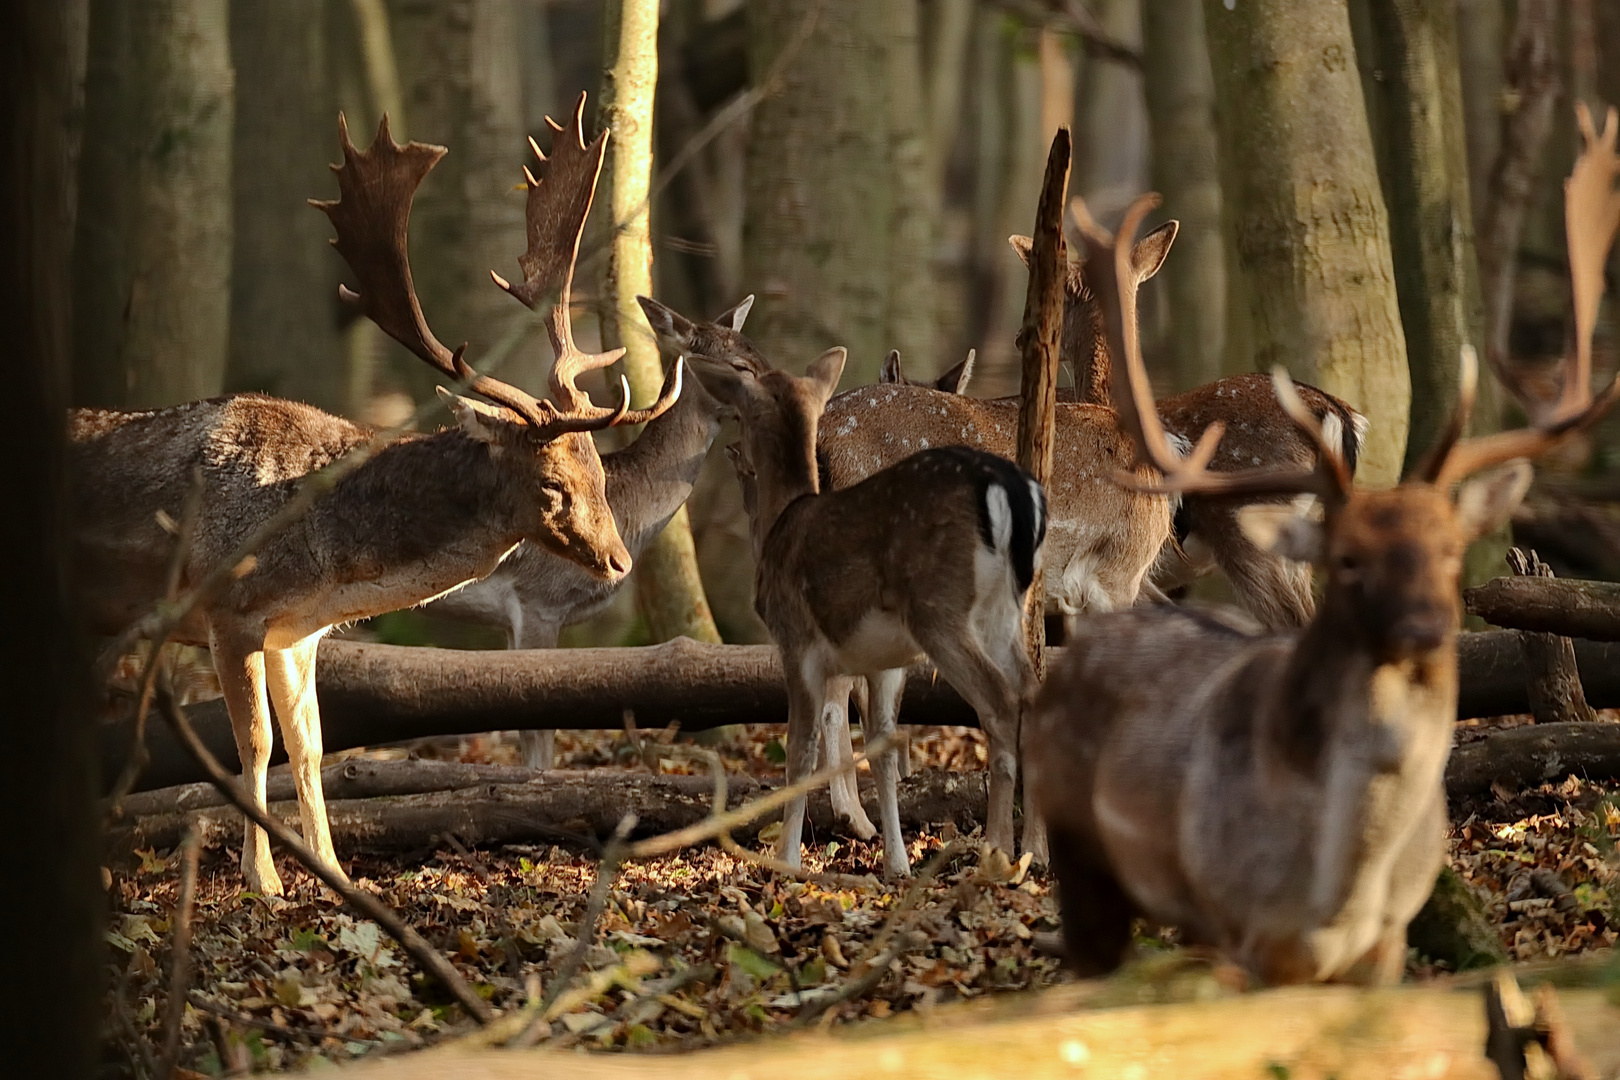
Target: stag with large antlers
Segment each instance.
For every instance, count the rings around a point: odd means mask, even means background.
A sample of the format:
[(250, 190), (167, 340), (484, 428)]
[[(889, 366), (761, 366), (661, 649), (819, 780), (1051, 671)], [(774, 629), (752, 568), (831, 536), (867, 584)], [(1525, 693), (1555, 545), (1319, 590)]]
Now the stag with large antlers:
[[(589, 433), (612, 425), (650, 421), (672, 405), (680, 389), (680, 366), (673, 367), (657, 404), (646, 410), (596, 408), (574, 382), (579, 373), (611, 363), (617, 354), (583, 355), (574, 347), (568, 308), (573, 265), (599, 170), (605, 135), (586, 146), (581, 136), (582, 96), (568, 128), (553, 124), (553, 149), (528, 176), (528, 241), (521, 285), (500, 284), (530, 308), (556, 293), (548, 324), (556, 356), (549, 403), (470, 368), (462, 349), (449, 350), (431, 333), (414, 292), (406, 249), (408, 214), (416, 188), (446, 150), (418, 143), (394, 144), (385, 119), (370, 150), (356, 150), (339, 118), (344, 164), (335, 167), (341, 199), (316, 205), (329, 215), (358, 287), (341, 295), (435, 369), (493, 403), (485, 404), (442, 390), (457, 424), (433, 434), (408, 436), (376, 449), (374, 431), (299, 403), (250, 394), (233, 395), (152, 412), (74, 411), (70, 421), (76, 500), (77, 584), (92, 628), (117, 633), (163, 596), (174, 543), (161, 524), (180, 517), (196, 472), (200, 478), (200, 510), (181, 571), (181, 588), (199, 582), (284, 505), (311, 474), (360, 449), (375, 450), (301, 517), (263, 543), (252, 561), (175, 636), (209, 646), (229, 710), (246, 779), (260, 806), (264, 803), (273, 701), (293, 768), (305, 839), (322, 859), (337, 868), (320, 784), (321, 732), (314, 680), (317, 641), (335, 625), (421, 603), (487, 574), (521, 541), (532, 541), (607, 580), (623, 579), (631, 564), (604, 494), (604, 473)], [(263, 832), (246, 826), (242, 868), (248, 889), (277, 894), (283, 888)]]
[[(1100, 616), (1081, 625), (1026, 720), (1025, 758), (1036, 807), (1047, 823), (1069, 959), (1086, 972), (1106, 971), (1122, 962), (1134, 915), (1181, 927), (1190, 939), (1217, 946), (1267, 982), (1399, 977), (1404, 962), (1406, 927), (1427, 896), (1444, 857), (1444, 769), (1452, 739), (1457, 693), (1458, 578), (1467, 542), (1504, 519), (1529, 486), (1531, 460), (1601, 417), (1620, 393), (1613, 382), (1594, 399), (1590, 389), (1590, 344), (1606, 259), (1620, 216), (1613, 110), (1600, 137), (1580, 109), (1585, 148), (1566, 184), (1566, 220), (1577, 340), (1558, 407), (1526, 429), (1464, 439), (1477, 375), (1472, 352), (1465, 352), (1457, 413), (1420, 465), (1393, 491), (1354, 491), (1342, 458), (1284, 375), (1275, 377), (1279, 401), (1319, 452), (1313, 469), (1208, 470), (1223, 432), (1214, 424), (1186, 457), (1171, 446), (1158, 420), (1135, 337), (1134, 288), (1125, 261), (1091, 260), (1087, 274), (1108, 302), (1109, 334), (1125, 364), (1114, 376), (1122, 422), (1164, 478), (1153, 490), (1249, 497), (1313, 495), (1326, 515), (1299, 516), (1287, 504), (1250, 507), (1242, 519), (1257, 545), (1325, 568), (1326, 594), (1312, 622), (1297, 635), (1253, 636), (1202, 613), (1159, 608)], [(1134, 205), (1122, 230), (1129, 237), (1152, 201)]]

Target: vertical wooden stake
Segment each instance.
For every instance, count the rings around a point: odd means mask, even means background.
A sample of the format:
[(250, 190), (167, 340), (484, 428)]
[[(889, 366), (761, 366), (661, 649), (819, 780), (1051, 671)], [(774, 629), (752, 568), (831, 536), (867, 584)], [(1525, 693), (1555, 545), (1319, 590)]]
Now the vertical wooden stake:
[[(1034, 227), (1025, 310), (1017, 341), (1021, 357), (1021, 400), (1017, 440), (1017, 463), (1032, 474), (1043, 486), (1049, 482), (1052, 470), (1055, 409), (1067, 257), (1062, 221), (1071, 162), (1071, 135), (1067, 126), (1061, 126), (1052, 140)], [(1044, 575), (1038, 570), (1026, 601), (1026, 631), (1028, 647), (1038, 677), (1044, 678)]]

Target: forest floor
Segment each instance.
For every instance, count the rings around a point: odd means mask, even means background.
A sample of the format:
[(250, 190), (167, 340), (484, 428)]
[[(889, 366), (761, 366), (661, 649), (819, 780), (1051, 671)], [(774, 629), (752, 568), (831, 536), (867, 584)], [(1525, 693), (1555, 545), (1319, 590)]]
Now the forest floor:
[[(703, 1046), (749, 1034), (865, 1022), (958, 999), (1048, 986), (1068, 979), (1040, 942), (1059, 928), (1051, 880), (998, 856), (981, 859), (972, 840), (949, 828), (910, 837), (914, 868), (956, 840), (930, 880), (882, 885), (880, 847), (842, 837), (815, 837), (805, 853), (807, 868), (875, 878), (839, 888), (786, 880), (711, 846), (621, 867), (580, 972), (531, 1038), (600, 1050)], [(234, 849), (204, 852), (198, 880), (192, 987), (182, 1026), (182, 1067), (208, 1077), (245, 1069), (286, 1069), (407, 1050), (467, 1032), (471, 1021), (437, 987), (423, 984), (399, 948), (370, 923), (355, 919), (288, 858), (278, 860), (287, 899), (243, 893)], [(1510, 957), (1521, 962), (1613, 948), (1620, 924), (1620, 787), (1570, 779), (1563, 784), (1495, 795), (1452, 811), (1450, 864), (1474, 888)], [(442, 949), (496, 1008), (510, 1010), (549, 991), (574, 942), (597, 867), (595, 855), (558, 846), (510, 846), (471, 853), (443, 849), (413, 860), (358, 858), (347, 869)], [(136, 864), (112, 868), (109, 881), (109, 1076), (133, 1075), (147, 1046), (156, 1046), (167, 1007), (171, 923), (179, 893), (179, 858), (171, 851), (142, 851)], [(1185, 959), (1172, 934), (1142, 927), (1139, 970), (1173, 969), (1187, 994), (1226, 993), (1244, 981), (1236, 969)], [(982, 769), (984, 737), (972, 729), (913, 729), (913, 760), (922, 767)], [(645, 769), (623, 733), (558, 733), (558, 764), (576, 768)], [(781, 780), (779, 729), (749, 726), (716, 747), (730, 771)], [(443, 741), (374, 755), (415, 753), (485, 763), (514, 763), (515, 746), (499, 737)], [(1413, 954), (1407, 976), (1424, 980), (1444, 973), (1444, 967)], [(865, 960), (892, 955), (867, 978)], [(1462, 740), (1479, 736), (1479, 724), (1459, 729)]]

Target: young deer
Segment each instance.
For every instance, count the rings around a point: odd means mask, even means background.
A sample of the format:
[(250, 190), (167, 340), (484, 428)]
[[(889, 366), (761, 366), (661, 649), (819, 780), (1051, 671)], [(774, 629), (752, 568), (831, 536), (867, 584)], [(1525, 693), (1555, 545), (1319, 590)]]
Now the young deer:
[[(314, 679), (317, 642), (332, 626), (422, 602), (490, 572), (519, 542), (529, 539), (608, 581), (622, 579), (631, 566), (604, 495), (604, 478), (589, 432), (613, 425), (650, 421), (672, 405), (680, 390), (678, 365), (653, 409), (595, 408), (573, 382), (580, 372), (612, 363), (615, 354), (584, 356), (573, 345), (568, 309), (573, 263), (601, 161), (603, 139), (585, 147), (580, 135), (583, 97), (569, 129), (555, 128), (553, 153), (529, 177), (525, 282), (507, 289), (530, 306), (560, 289), (548, 326), (557, 357), (550, 379), (555, 406), (475, 371), (431, 334), (415, 296), (406, 253), (406, 224), (415, 189), (445, 149), (417, 143), (394, 144), (385, 118), (369, 151), (356, 151), (340, 118), (344, 165), (335, 167), (341, 199), (319, 205), (337, 228), (336, 246), (355, 273), (360, 291), (341, 295), (442, 374), (465, 382), (497, 408), (445, 393), (459, 426), (432, 434), (405, 437), (382, 448), (258, 551), (255, 564), (221, 592), (176, 638), (209, 646), (232, 721), (245, 778), (262, 807), (272, 740), (270, 706), (273, 701), (293, 768), (305, 839), (336, 869), (320, 780), (321, 733)], [(151, 412), (77, 410), (70, 415), (71, 460), (77, 480), (75, 555), (82, 603), (93, 629), (116, 633), (162, 597), (173, 543), (158, 524), (164, 513), (177, 519), (198, 470), (203, 500), (180, 584), (198, 581), (285, 504), (308, 476), (374, 439), (373, 430), (295, 402), (241, 393)], [(244, 836), (243, 871), (248, 889), (267, 894), (283, 890), (264, 834), (249, 823)]]
[[(1165, 607), (1100, 616), (1080, 626), (1030, 712), (1025, 743), (1034, 804), (1047, 823), (1068, 952), (1082, 971), (1101, 972), (1117, 966), (1128, 948), (1133, 915), (1181, 926), (1192, 939), (1218, 946), (1267, 982), (1398, 977), (1404, 960), (1406, 926), (1425, 900), (1444, 857), (1444, 775), (1456, 710), (1459, 571), (1468, 540), (1502, 521), (1527, 490), (1531, 460), (1597, 420), (1620, 395), (1613, 382), (1594, 400), (1590, 392), (1591, 336), (1620, 209), (1614, 111), (1599, 138), (1580, 108), (1585, 148), (1566, 184), (1566, 221), (1576, 317), (1576, 345), (1558, 408), (1533, 428), (1463, 440), (1477, 375), (1466, 350), (1457, 413), (1413, 474), (1392, 491), (1355, 491), (1338, 451), (1280, 373), (1276, 393), (1300, 430), (1319, 445), (1314, 469), (1207, 470), (1221, 430), (1213, 426), (1188, 458), (1171, 449), (1158, 422), (1134, 334), (1134, 289), (1125, 266), (1087, 265), (1101, 297), (1119, 296), (1120, 319), (1108, 330), (1125, 362), (1121, 415), (1165, 477), (1156, 489), (1244, 496), (1313, 494), (1325, 507), (1324, 521), (1293, 515), (1287, 506), (1252, 506), (1242, 517), (1256, 543), (1280, 556), (1319, 563), (1326, 571), (1326, 594), (1313, 620), (1301, 633), (1265, 637), (1241, 633), (1208, 616)], [(1129, 236), (1152, 199), (1135, 204), (1121, 229)], [(1451, 490), (1469, 475), (1506, 463), (1507, 467)]]
[[(607, 502), (632, 561), (640, 555), (686, 501), (727, 411), (700, 386), (686, 386), (673, 408), (649, 423), (630, 446), (601, 456)], [(505, 629), (508, 649), (555, 648), (562, 629), (602, 611), (611, 601), (624, 579), (604, 579), (541, 546), (523, 542), (491, 575), (435, 600), (428, 609), (431, 614)], [(530, 768), (550, 769), (554, 762), (554, 736), (550, 730), (520, 732), (523, 760)], [(753, 302), (752, 295), (711, 323), (717, 329), (740, 331)]]
[[(1150, 579), (1156, 590), (1168, 594), (1218, 569), (1227, 576), (1241, 605), (1269, 629), (1287, 629), (1305, 626), (1314, 612), (1311, 566), (1275, 557), (1252, 544), (1238, 524), (1238, 514), (1246, 500), (1188, 492), (1177, 507), (1173, 539), (1165, 547)], [(1316, 462), (1316, 442), (1303, 436), (1278, 403), (1267, 375), (1247, 374), (1222, 378), (1157, 402), (1158, 415), (1168, 433), (1189, 442), (1214, 422), (1224, 423), (1227, 433), (1210, 464), (1217, 472), (1263, 467), (1310, 469)], [(1106, 334), (1104, 312), (1086, 278), (1084, 262), (1070, 264), (1065, 284), (1065, 308), (1060, 350), (1074, 371), (1075, 385), (1059, 389), (1059, 399), (1109, 406), (1112, 359)], [(1352, 478), (1368, 420), (1340, 399), (1302, 383), (1297, 392), (1322, 428), (1327, 442), (1339, 451)], [(1129, 275), (1134, 287), (1158, 273), (1178, 233), (1179, 224), (1172, 220), (1151, 231), (1133, 245)], [(1092, 222), (1082, 200), (1075, 199), (1074, 210), (1091, 240), (1110, 248), (1114, 240)], [(1027, 264), (1031, 240), (1015, 235), (1009, 241)]]
[[(925, 450), (845, 491), (821, 492), (815, 460), (817, 422), (841, 375), (846, 355), (841, 347), (822, 354), (800, 378), (772, 368), (752, 350), (727, 349), (723, 359), (688, 346), (693, 371), (711, 392), (739, 412), (744, 458), (753, 471), (751, 528), (756, 558), (756, 607), (781, 651), (788, 692), (788, 780), (795, 783), (815, 770), (818, 729), (831, 708), (841, 717), (852, 675), (865, 675), (882, 704), (871, 718), (871, 735), (892, 733), (906, 666), (926, 656), (975, 709), (990, 739), (990, 805), (987, 841), (1010, 852), (1014, 845), (1013, 806), (1019, 717), (1035, 678), (1023, 641), (1022, 603), (1040, 559), (1045, 530), (1044, 494), (1032, 478), (1006, 460), (960, 447)], [(897, 877), (910, 871), (898, 817), (896, 752), (882, 753), (876, 767), (886, 873)], [(782, 857), (798, 864), (806, 802), (801, 798), (787, 806), (781, 842)], [(681, 332), (660, 307), (648, 309), (655, 328)]]

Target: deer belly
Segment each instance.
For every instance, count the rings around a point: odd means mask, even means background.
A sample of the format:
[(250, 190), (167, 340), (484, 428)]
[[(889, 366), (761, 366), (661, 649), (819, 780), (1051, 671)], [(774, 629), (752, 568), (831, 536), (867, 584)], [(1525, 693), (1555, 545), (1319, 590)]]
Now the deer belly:
[(831, 643), (841, 669), (849, 674), (861, 674), (903, 667), (923, 659), (923, 651), (896, 613), (885, 611), (871, 611), (862, 617), (855, 627), (840, 640)]

